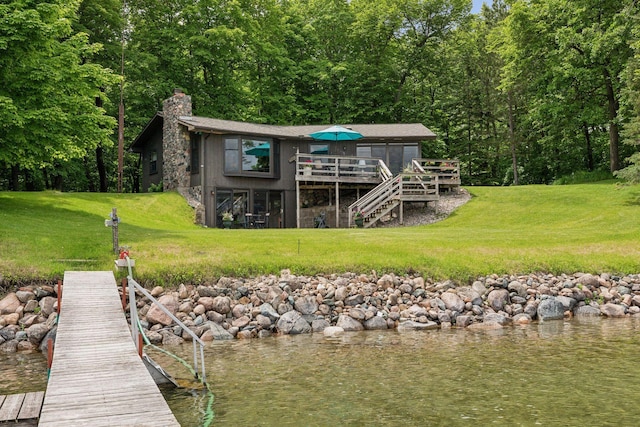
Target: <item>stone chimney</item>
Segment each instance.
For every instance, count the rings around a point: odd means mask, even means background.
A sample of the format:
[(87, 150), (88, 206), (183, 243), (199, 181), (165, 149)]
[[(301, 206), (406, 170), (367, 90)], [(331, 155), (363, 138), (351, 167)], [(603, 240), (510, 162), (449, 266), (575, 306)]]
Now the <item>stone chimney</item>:
[(177, 123), (180, 116), (192, 116), (192, 110), (191, 97), (179, 89), (174, 89), (173, 96), (167, 99), (163, 102), (163, 185), (164, 191), (188, 188), (190, 184), (190, 174), (189, 170), (190, 162), (190, 141), (189, 134), (185, 127)]

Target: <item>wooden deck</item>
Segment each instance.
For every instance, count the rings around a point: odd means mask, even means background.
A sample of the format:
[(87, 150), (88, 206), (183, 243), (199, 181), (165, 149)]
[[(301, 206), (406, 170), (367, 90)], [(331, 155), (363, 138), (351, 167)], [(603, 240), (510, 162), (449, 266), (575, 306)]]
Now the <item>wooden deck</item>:
[(39, 417), (44, 396), (44, 392), (32, 392), (10, 395), (0, 395), (0, 425), (11, 423), (12, 426), (32, 425), (36, 425), (35, 421)]
[(180, 426), (137, 353), (122, 308), (113, 272), (65, 272), (60, 315), (52, 367), (38, 426), (46, 427), (67, 426)]

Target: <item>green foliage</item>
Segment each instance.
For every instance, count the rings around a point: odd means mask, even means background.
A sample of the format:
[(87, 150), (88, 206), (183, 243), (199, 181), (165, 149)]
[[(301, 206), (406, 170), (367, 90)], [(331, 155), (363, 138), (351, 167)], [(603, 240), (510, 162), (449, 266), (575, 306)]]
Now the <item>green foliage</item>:
[[(552, 183), (555, 185), (569, 185), (576, 184), (597, 182), (609, 180), (613, 178), (612, 174), (607, 170), (598, 170), (594, 171), (577, 171), (569, 175), (564, 176), (557, 179)], [(615, 172), (614, 175), (619, 176)]]
[(136, 260), (135, 276), (145, 283), (177, 284), (211, 282), (222, 275), (253, 276), (278, 273), (287, 267), (297, 274), (356, 272), (413, 272), (436, 279), (448, 278), (464, 281), (486, 274), (525, 274), (531, 272), (569, 273), (577, 271), (624, 273), (637, 272), (640, 253), (636, 244), (640, 236), (637, 214), (640, 186), (617, 187), (613, 182), (580, 185), (499, 187), (472, 187), (473, 199), (445, 221), (426, 226), (370, 229), (301, 229), (227, 230), (203, 228), (193, 225), (193, 211), (177, 193), (132, 194), (34, 193), (0, 192), (0, 268), (6, 281), (13, 283), (36, 279), (56, 280), (65, 270), (88, 269), (113, 269), (111, 229), (102, 225), (113, 207), (118, 207), (120, 244), (131, 248), (131, 257)]
[(34, 170), (53, 163), (83, 156), (87, 149), (93, 148), (99, 143), (107, 144), (115, 121), (106, 115), (103, 109), (96, 106), (95, 99), (101, 97), (100, 89), (117, 81), (110, 71), (88, 61), (101, 47), (89, 43), (86, 33), (74, 33), (71, 25), (76, 13), (79, 2), (52, 1), (31, 3), (25, 2), (0, 5), (0, 81), (4, 82), (0, 90), (0, 124), (0, 163), (15, 165)]
[(163, 183), (161, 182), (157, 184), (150, 184), (148, 190), (149, 193), (159, 192), (163, 192)]
[[(460, 159), (463, 182), (475, 185), (549, 183), (580, 170), (618, 169), (618, 159), (632, 155), (640, 138), (640, 94), (638, 9), (636, 0), (578, 0), (494, 1), (477, 15), (471, 15), (469, 0), (267, 0), (263, 1), (169, 0), (85, 0), (36, 2), (32, 0), (0, 4), (0, 176), (0, 188), (27, 189), (52, 188), (95, 191), (115, 188), (117, 157), (113, 130), (120, 96), (119, 71), (124, 37), (125, 137), (128, 145), (177, 86), (192, 96), (195, 115), (276, 124), (421, 122), (436, 132), (439, 140), (423, 145), (425, 157), (454, 157)], [(139, 161), (131, 156), (125, 164), (125, 189), (135, 189)], [(619, 134), (629, 146), (617, 147)]]

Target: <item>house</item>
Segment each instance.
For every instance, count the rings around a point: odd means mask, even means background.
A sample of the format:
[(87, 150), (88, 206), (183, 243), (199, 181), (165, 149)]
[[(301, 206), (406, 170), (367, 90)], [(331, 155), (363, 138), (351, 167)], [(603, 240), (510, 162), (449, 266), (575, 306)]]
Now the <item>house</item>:
[[(365, 212), (367, 226), (376, 222), (382, 214), (398, 208), (398, 199), (382, 206), (379, 201), (363, 200), (364, 196), (376, 190), (388, 199), (393, 189), (379, 189), (385, 181), (391, 187), (415, 187), (410, 198), (415, 201), (437, 200), (437, 179), (420, 169), (420, 158), (422, 142), (435, 139), (435, 134), (421, 124), (366, 124), (345, 126), (364, 135), (361, 139), (350, 141), (324, 141), (312, 139), (309, 135), (327, 127), (317, 125), (295, 126), (279, 126), (223, 120), (192, 115), (191, 97), (178, 90), (163, 104), (163, 110), (155, 115), (133, 142), (131, 149), (141, 155), (142, 173), (141, 182), (143, 191), (161, 184), (165, 190), (179, 190), (196, 209), (196, 222), (211, 227), (221, 227), (223, 213), (232, 213), (235, 227), (311, 227), (318, 226), (345, 227), (353, 225), (353, 215), (356, 210)], [(397, 175), (414, 162), (414, 175), (402, 178)]]

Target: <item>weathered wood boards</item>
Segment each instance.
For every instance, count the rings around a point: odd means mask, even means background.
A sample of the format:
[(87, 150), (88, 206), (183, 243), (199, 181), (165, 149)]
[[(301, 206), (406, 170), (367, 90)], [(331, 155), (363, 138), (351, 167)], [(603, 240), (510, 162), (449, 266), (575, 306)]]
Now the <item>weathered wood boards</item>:
[(0, 395), (0, 423), (12, 421), (10, 422), (33, 419), (37, 419), (40, 413), (41, 408), (44, 396), (44, 392), (32, 392), (10, 395)]
[[(69, 426), (175, 426), (179, 425), (136, 351), (123, 311), (114, 276), (112, 272), (65, 272), (60, 315), (51, 373), (44, 400), (39, 426), (46, 427)], [(95, 319), (99, 319), (101, 327), (97, 329)]]

